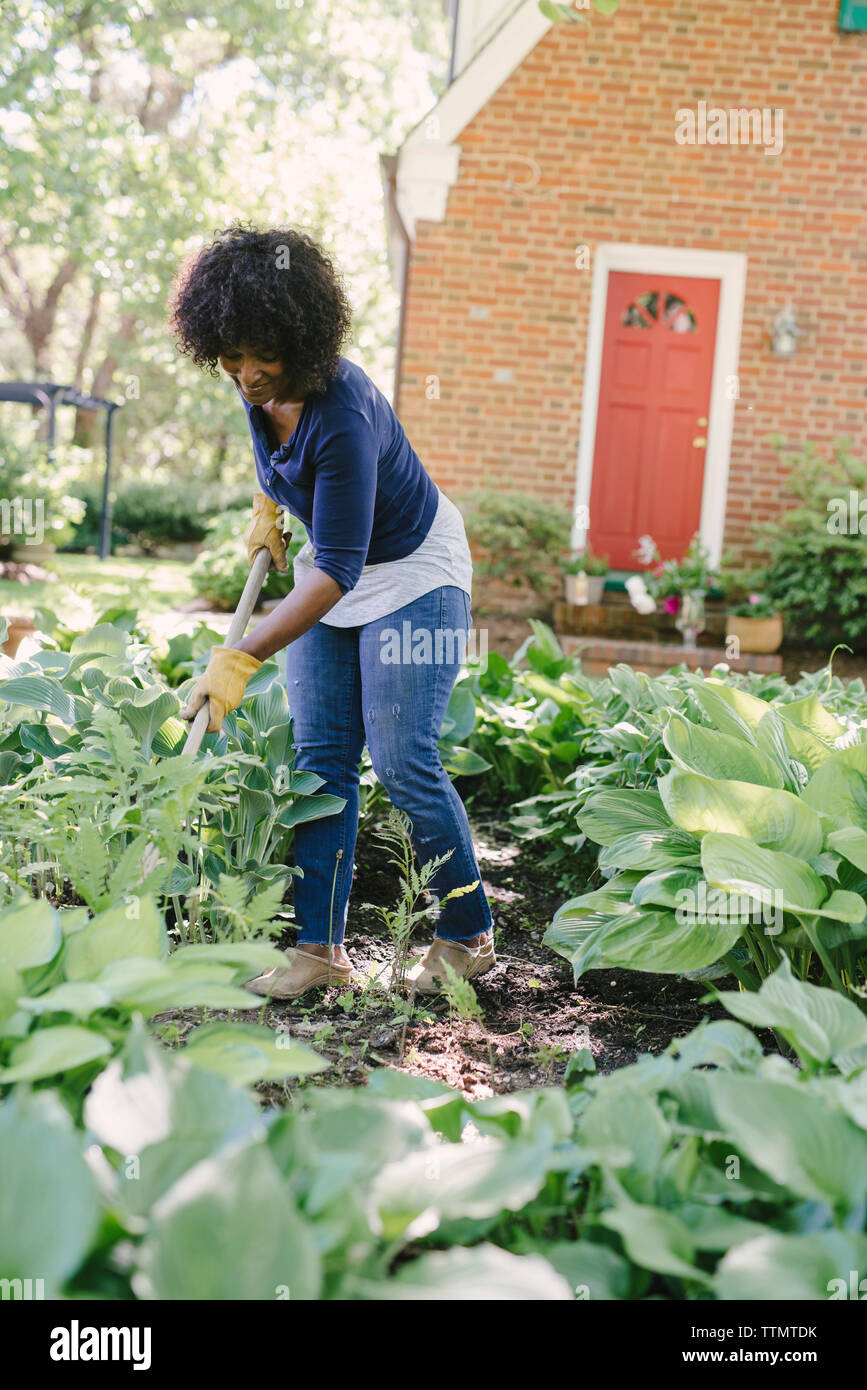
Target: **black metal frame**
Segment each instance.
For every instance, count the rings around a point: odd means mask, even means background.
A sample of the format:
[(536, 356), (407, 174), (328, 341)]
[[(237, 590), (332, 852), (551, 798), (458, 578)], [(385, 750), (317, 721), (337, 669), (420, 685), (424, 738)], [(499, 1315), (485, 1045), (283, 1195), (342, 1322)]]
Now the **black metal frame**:
[(79, 409), (106, 411), (105, 446), (106, 452), (98, 554), (100, 559), (105, 560), (111, 553), (111, 506), (110, 491), (114, 411), (118, 410), (121, 404), (86, 395), (71, 387), (48, 382), (0, 382), (0, 402), (14, 402), (45, 408), (48, 412), (48, 431), (47, 435), (49, 450), (54, 450), (56, 435), (56, 409), (60, 404)]

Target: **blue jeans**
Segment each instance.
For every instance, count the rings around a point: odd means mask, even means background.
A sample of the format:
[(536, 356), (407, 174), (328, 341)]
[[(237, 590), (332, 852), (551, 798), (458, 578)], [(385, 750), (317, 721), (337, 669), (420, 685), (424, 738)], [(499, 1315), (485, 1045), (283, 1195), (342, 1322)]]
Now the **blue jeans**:
[(393, 805), (406, 813), (412, 824), (411, 839), (419, 864), (453, 849), (453, 853), (431, 878), (428, 889), (440, 899), (451, 889), (479, 880), (475, 890), (439, 908), (435, 935), (452, 940), (468, 939), (492, 928), (492, 916), (482, 885), (465, 808), (440, 760), (438, 741), (449, 697), (465, 654), (471, 618), (469, 596), (456, 586), (441, 586), (384, 617), (358, 627), (338, 628), (320, 622), (287, 647), (287, 683), (298, 771), (313, 771), (325, 780), (318, 794), (331, 793), (346, 799), (345, 809), (328, 817), (299, 824), (295, 830), (295, 864), (304, 874), (293, 879), (295, 915), (301, 943), (343, 942), (353, 873), (359, 810), (359, 764), (366, 741), (374, 769)]

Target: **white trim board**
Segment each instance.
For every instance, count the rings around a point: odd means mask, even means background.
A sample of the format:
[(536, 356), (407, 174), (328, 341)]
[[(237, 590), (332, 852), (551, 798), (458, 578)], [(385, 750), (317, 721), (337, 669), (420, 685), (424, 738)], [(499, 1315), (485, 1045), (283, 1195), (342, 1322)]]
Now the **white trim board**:
[(719, 564), (722, 550), (735, 400), (728, 397), (726, 379), (737, 375), (746, 277), (747, 257), (742, 253), (627, 243), (601, 243), (595, 249), (576, 478), (572, 548), (578, 550), (585, 545), (587, 528), (581, 524), (582, 508), (589, 510), (596, 431), (608, 284), (610, 272), (649, 273), (720, 280), (720, 292), (712, 375), (699, 534), (715, 565)]
[(396, 199), (401, 218), (411, 240), (415, 239), (415, 223), (420, 220), (441, 222), (445, 219), (448, 194), (458, 177), (461, 149), (456, 139), (553, 25), (540, 11), (537, 0), (525, 1), (508, 17), (454, 80), (437, 103), (410, 132), (399, 149), (396, 179)]

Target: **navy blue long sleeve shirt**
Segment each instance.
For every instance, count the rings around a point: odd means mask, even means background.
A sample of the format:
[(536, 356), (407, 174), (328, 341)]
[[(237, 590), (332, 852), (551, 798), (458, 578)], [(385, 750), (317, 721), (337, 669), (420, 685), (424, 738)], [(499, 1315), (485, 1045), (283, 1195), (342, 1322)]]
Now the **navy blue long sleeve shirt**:
[(403, 558), (418, 548), (430, 530), (438, 505), (438, 489), (417, 456), (388, 401), (362, 369), (342, 356), (337, 375), (324, 393), (307, 396), (296, 429), (288, 442), (272, 452), (266, 432), (263, 408), (243, 400), (252, 436), (257, 474), (261, 490), (304, 523), (315, 551), (314, 565), (333, 577), (344, 594), (356, 585), (364, 565)]

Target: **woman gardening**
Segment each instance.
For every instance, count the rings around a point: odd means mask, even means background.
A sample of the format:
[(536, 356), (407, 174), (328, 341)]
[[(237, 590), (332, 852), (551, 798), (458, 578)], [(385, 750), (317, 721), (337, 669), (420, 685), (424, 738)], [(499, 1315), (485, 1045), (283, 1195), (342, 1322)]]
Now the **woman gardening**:
[[(494, 967), (492, 920), (477, 864), (465, 809), (439, 759), (438, 741), (446, 708), (469, 639), (472, 563), (461, 514), (428, 475), (386, 399), (362, 369), (342, 355), (352, 316), (338, 273), (327, 255), (308, 235), (291, 228), (258, 230), (234, 223), (182, 268), (173, 293), (172, 324), (179, 350), (216, 375), (218, 362), (237, 390), (249, 421), (258, 485), (245, 538), (250, 560), (266, 545), (278, 570), (288, 568), (280, 508), (302, 521), (309, 538), (294, 560), (294, 589), (235, 648), (215, 647), (181, 714), (189, 720), (208, 701), (211, 733), (219, 730), (224, 715), (241, 704), (248, 679), (263, 661), (284, 647), (297, 767), (324, 778), (322, 790), (346, 799), (343, 811), (296, 827), (294, 905), (299, 934), (283, 968), (270, 971), (248, 984), (253, 993), (293, 999), (316, 984), (349, 982), (353, 971), (344, 943), (358, 825), (360, 759), (364, 745), (392, 803), (408, 815), (419, 862), (454, 851), (430, 881), (435, 898), (475, 881), (475, 889), (439, 908), (434, 942), (407, 973), (407, 982), (421, 992), (435, 992), (445, 963), (469, 979)], [(394, 660), (390, 634), (409, 631), (430, 660)]]

